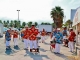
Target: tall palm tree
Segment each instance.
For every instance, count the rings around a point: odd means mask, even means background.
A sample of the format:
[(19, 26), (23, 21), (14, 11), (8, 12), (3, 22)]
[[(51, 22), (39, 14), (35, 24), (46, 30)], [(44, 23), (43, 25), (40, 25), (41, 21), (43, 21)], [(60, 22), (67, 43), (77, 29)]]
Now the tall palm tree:
[(52, 9), (50, 15), (52, 16), (50, 17), (54, 19), (53, 20), (57, 28), (61, 28), (63, 23), (64, 14), (63, 10), (60, 6), (56, 6), (56, 7)]

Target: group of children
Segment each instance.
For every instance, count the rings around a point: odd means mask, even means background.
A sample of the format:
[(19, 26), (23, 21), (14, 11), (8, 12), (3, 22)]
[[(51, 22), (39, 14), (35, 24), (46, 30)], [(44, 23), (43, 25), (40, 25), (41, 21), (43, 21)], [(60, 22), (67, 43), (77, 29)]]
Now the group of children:
[[(30, 29), (26, 24), (25, 28), (20, 31), (22, 34), (21, 35), (22, 39), (24, 42), (24, 49), (27, 50), (29, 49), (28, 47), (30, 46), (30, 52), (32, 52), (34, 49), (35, 52), (39, 52), (38, 43), (38, 38), (41, 38), (42, 42), (43, 43), (44, 43), (46, 32), (44, 28), (40, 33), (38, 28), (37, 27), (36, 29), (34, 24), (33, 23)], [(6, 49), (10, 49), (10, 43), (12, 35), (13, 35), (14, 47), (18, 47), (18, 32), (15, 30), (10, 30), (10, 29), (6, 31), (5, 38), (6, 45)]]

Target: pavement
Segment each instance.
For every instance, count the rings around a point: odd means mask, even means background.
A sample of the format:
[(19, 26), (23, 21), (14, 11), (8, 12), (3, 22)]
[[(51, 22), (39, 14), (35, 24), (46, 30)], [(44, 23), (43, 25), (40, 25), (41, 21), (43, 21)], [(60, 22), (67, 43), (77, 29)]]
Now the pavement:
[(62, 45), (61, 46), (61, 54), (54, 54), (54, 53), (50, 51), (50, 42), (51, 40), (49, 36), (47, 36), (47, 40), (46, 38), (45, 43), (39, 43), (40, 47), (40, 53), (39, 54), (35, 54), (35, 55), (29, 52), (30, 51), (25, 51), (24, 48), (24, 43), (20, 40), (18, 40), (19, 44), (18, 42), (19, 48), (18, 49), (14, 49), (14, 45), (13, 40), (12, 38), (10, 45), (11, 43), (11, 50), (7, 50), (6, 52), (5, 47), (4, 39), (6, 38), (2, 37), (4, 38), (0, 38), (0, 60), (64, 60), (68, 57), (65, 56), (71, 55), (74, 53), (69, 52), (69, 48), (65, 47)]

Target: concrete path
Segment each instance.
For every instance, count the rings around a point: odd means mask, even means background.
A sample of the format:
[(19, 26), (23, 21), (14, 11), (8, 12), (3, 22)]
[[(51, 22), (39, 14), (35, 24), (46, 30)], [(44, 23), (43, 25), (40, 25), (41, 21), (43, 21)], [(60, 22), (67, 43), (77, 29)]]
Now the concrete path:
[(28, 51), (22, 50), (24, 49), (24, 45), (22, 41), (21, 40), (17, 40), (19, 41), (19, 49), (15, 50), (17, 49), (14, 49), (13, 44), (13, 39), (11, 42), (11, 46), (12, 50), (6, 51), (5, 48), (4, 37), (2, 38), (0, 38), (0, 60), (65, 60), (67, 55), (73, 55), (71, 54), (73, 53), (69, 52), (69, 48), (65, 47), (62, 45), (61, 46), (61, 54), (54, 54), (54, 53), (50, 51), (50, 40), (52, 40), (48, 37), (45, 41), (45, 43), (39, 43), (40, 47), (40, 54), (33, 55), (33, 54)]

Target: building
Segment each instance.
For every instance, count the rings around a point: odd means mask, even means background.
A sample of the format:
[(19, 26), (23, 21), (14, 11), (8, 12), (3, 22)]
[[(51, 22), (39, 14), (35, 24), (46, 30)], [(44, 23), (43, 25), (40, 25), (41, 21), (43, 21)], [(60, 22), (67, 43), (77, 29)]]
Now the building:
[(71, 19), (70, 19), (72, 22), (76, 11), (76, 9), (71, 9)]
[(73, 22), (73, 25), (72, 25), (77, 35), (77, 40), (76, 38), (77, 42), (76, 40), (77, 44), (80, 44), (80, 39), (78, 42), (78, 32), (80, 32), (80, 8), (79, 6), (76, 10), (75, 8), (75, 12), (74, 12), (72, 16), (71, 14), (71, 18)]

